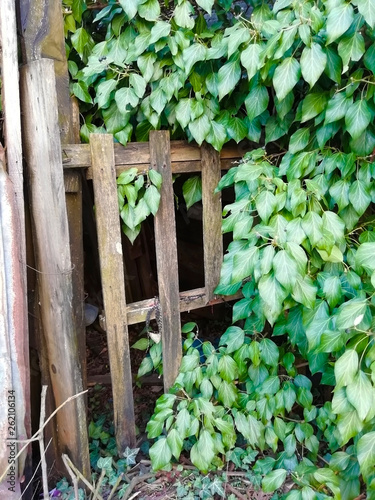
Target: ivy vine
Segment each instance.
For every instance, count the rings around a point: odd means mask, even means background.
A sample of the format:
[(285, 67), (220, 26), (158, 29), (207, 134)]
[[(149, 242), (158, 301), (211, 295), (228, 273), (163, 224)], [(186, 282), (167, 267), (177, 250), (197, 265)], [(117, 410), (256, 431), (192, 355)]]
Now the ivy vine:
[[(244, 297), (233, 306), (233, 323), (222, 336), (218, 347), (204, 341), (198, 350), (191, 335), (185, 342), (185, 354), (173, 392), (160, 397), (147, 428), (149, 437), (156, 440), (149, 450), (154, 469), (167, 468), (185, 452), (200, 471), (222, 468), (230, 461), (248, 471), (249, 478), (267, 492), (293, 500), (333, 498), (351, 500), (363, 493), (370, 499), (375, 498), (375, 347), (374, 340), (375, 272), (375, 221), (372, 204), (375, 200), (375, 123), (375, 3), (371, 0), (278, 0), (268, 3), (256, 0), (233, 1), (225, 0), (124, 0), (109, 2), (100, 10), (94, 4), (65, 0), (65, 21), (72, 91), (81, 101), (85, 120), (80, 133), (87, 141), (89, 132), (110, 131), (122, 145), (132, 139), (147, 140), (150, 129), (169, 128), (173, 137), (211, 143), (219, 151), (227, 141), (249, 139), (257, 146), (223, 177), (217, 189), (233, 188), (235, 199), (223, 211), (223, 232), (233, 236), (225, 257), (216, 294), (229, 295), (241, 290)], [(198, 199), (199, 183), (191, 181), (192, 201)], [(277, 493), (287, 478), (292, 486), (288, 493)]]

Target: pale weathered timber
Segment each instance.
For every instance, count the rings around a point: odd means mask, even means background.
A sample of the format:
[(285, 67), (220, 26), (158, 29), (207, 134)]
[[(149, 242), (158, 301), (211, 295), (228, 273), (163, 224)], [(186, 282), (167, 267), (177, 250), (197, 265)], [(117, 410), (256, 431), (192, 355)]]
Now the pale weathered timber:
[[(13, 264), (18, 267), (17, 271), (20, 281), (12, 293), (17, 294), (14, 299), (17, 303), (17, 314), (12, 318), (15, 322), (13, 326), (11, 348), (11, 357), (13, 369), (13, 386), (16, 392), (17, 412), (16, 411), (18, 439), (25, 439), (31, 435), (31, 412), (29, 374), (30, 370), (29, 355), (29, 341), (27, 299), (26, 244), (25, 221), (24, 186), (22, 152), (21, 123), (18, 60), (18, 52), (15, 2), (11, 0), (1, 0), (0, 5), (0, 30), (1, 64), (2, 95), (6, 160), (10, 188), (13, 192), (12, 217), (13, 225), (17, 259)], [(26, 476), (30, 477), (31, 467), (31, 447), (23, 453), (18, 461), (18, 474), (22, 477), (28, 452)], [(0, 376), (0, 385), (2, 380)]]
[[(31, 211), (34, 232), (33, 236), (37, 270), (41, 320), (46, 343), (52, 389), (56, 405), (62, 404), (70, 397), (82, 391), (82, 378), (78, 354), (76, 330), (73, 313), (72, 266), (69, 244), (69, 232), (65, 202), (60, 135), (58, 124), (57, 105), (53, 60), (43, 59), (24, 66), (21, 73), (22, 104), (25, 158), (27, 163), (29, 180)], [(89, 462), (86, 414), (83, 398), (78, 398), (63, 407), (56, 416), (60, 451), (68, 453), (72, 460), (85, 475), (89, 474), (90, 466)]]
[(211, 300), (214, 296), (214, 290), (220, 280), (220, 274), (223, 256), (223, 243), (221, 227), (222, 223), (222, 219), (221, 214), (222, 210), (220, 193), (213, 193), (221, 178), (221, 166), (219, 153), (210, 145), (203, 143), (201, 149), (202, 187), (203, 221), (204, 270), (206, 295), (207, 301)]
[[(147, 170), (150, 162), (150, 146), (148, 141), (143, 143), (130, 143), (125, 147), (119, 144), (114, 145), (116, 167), (121, 167), (130, 168), (129, 166)], [(201, 158), (199, 145), (192, 143), (188, 143), (185, 141), (171, 141), (171, 158), (172, 166), (182, 172), (194, 171), (199, 163)], [(91, 167), (91, 162), (90, 149), (88, 144), (65, 144), (62, 148), (62, 155), (64, 168), (68, 168)], [(219, 154), (222, 160), (237, 160), (243, 156), (244, 152), (244, 147), (239, 145), (226, 145)], [(185, 167), (179, 166), (179, 162), (185, 164)]]
[[(19, 260), (18, 231), (15, 214), (16, 210), (13, 188), (10, 179), (3, 168), (5, 165), (0, 158), (0, 298), (0, 351), (1, 355), (0, 370), (0, 396), (2, 403), (0, 407), (0, 475), (10, 466), (8, 460), (15, 456), (17, 452), (17, 446), (15, 442), (11, 444), (12, 448), (8, 447), (6, 439), (10, 438), (17, 439), (16, 419), (17, 415), (16, 396), (22, 397), (20, 408), (22, 417), (25, 418), (25, 410), (22, 406), (23, 400), (23, 385), (26, 381), (21, 378), (18, 364), (24, 362), (19, 357), (21, 353), (17, 351), (17, 337), (19, 336), (17, 320), (17, 307), (24, 308), (22, 289), (22, 279)], [(0, 498), (15, 500), (19, 498), (21, 492), (17, 460), (13, 462), (12, 477), (6, 477), (0, 484)], [(24, 432), (24, 424), (21, 419), (21, 433)]]
[(135, 444), (135, 422), (130, 354), (126, 316), (126, 306), (121, 230), (119, 216), (113, 142), (113, 135), (91, 134), (90, 142), (93, 170), (93, 178), (95, 202), (95, 212), (97, 224), (101, 275), (105, 314), (109, 356), (112, 381), (115, 432), (118, 451), (120, 456), (127, 446), (133, 448)]
[(164, 379), (164, 387), (165, 393), (172, 386), (179, 372), (182, 354), (182, 342), (181, 331), (178, 270), (176, 233), (173, 186), (172, 177), (170, 147), (169, 131), (150, 131), (150, 166), (162, 175), (161, 198), (159, 208), (155, 218), (155, 240), (160, 309), (163, 349)]
[[(71, 104), (69, 85), (69, 77), (64, 34), (64, 23), (61, 2), (54, 0), (18, 0), (18, 28), (23, 64), (42, 58), (48, 58), (54, 61), (55, 83), (57, 96), (58, 120), (61, 143), (77, 143), (77, 138), (73, 112)], [(80, 184), (83, 176), (78, 172), (66, 174), (70, 177), (67, 181), (70, 190), (66, 196), (66, 200), (70, 239), (72, 265), (74, 321), (76, 325), (75, 332), (78, 344), (83, 378), (85, 378), (86, 351), (85, 344), (84, 306), (83, 301), (84, 292), (83, 287), (83, 252), (81, 214), (82, 196)], [(42, 380), (42, 384), (50, 385), (49, 376), (45, 369), (48, 364), (48, 358), (45, 348), (46, 344), (43, 338), (43, 326), (38, 323), (39, 314), (35, 312), (34, 330), (30, 335), (36, 337)], [(61, 459), (61, 453), (53, 449), (56, 439), (53, 444), (46, 451), (46, 458), (49, 466), (53, 466), (59, 475), (65, 472), (65, 467)], [(47, 411), (54, 411), (54, 406), (52, 391), (48, 391), (46, 401)], [(54, 435), (53, 422), (46, 426), (46, 442)], [(34, 287), (29, 286), (29, 299), (35, 298), (38, 302), (37, 291), (34, 295)], [(86, 468), (86, 477), (90, 479), (90, 470)], [(75, 192), (71, 191), (76, 184)]]
[[(210, 300), (207, 299), (205, 288), (198, 288), (187, 291), (179, 292), (179, 298), (180, 304), (179, 308), (180, 312), (184, 312), (218, 304), (235, 300), (242, 297), (242, 293), (240, 292), (230, 296), (218, 296)], [(127, 320), (128, 324), (137, 324), (146, 321), (147, 316), (151, 319), (155, 319), (155, 299), (147, 299), (145, 300), (139, 301), (128, 304), (126, 309), (127, 313)]]

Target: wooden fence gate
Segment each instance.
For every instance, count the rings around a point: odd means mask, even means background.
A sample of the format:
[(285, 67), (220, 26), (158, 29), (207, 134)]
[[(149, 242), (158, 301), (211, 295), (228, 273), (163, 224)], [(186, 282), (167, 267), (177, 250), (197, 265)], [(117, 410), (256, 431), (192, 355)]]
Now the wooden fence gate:
[[(118, 449), (135, 445), (135, 425), (129, 343), (128, 338), (128, 325), (142, 322), (155, 316), (155, 308), (159, 307), (162, 334), (164, 391), (168, 391), (178, 374), (182, 353), (180, 312), (192, 310), (223, 301), (215, 297), (213, 291), (219, 281), (223, 250), (221, 227), (221, 196), (213, 192), (221, 177), (221, 171), (229, 168), (234, 160), (239, 159), (242, 155), (238, 147), (227, 147), (219, 154), (210, 146), (205, 144), (200, 148), (182, 141), (170, 141), (168, 131), (151, 131), (149, 143), (130, 143), (126, 148), (113, 142), (113, 135), (95, 134), (90, 135), (90, 144), (75, 144), (63, 146), (62, 156), (65, 169), (81, 167), (87, 169), (87, 177), (93, 179), (102, 285), (114, 407), (114, 421)], [(155, 217), (155, 239), (159, 294), (157, 303), (152, 299), (126, 304), (120, 220), (118, 206), (116, 178), (121, 172), (136, 166), (139, 171), (146, 171), (151, 167), (162, 175), (161, 199), (159, 209)], [(179, 293), (177, 250), (172, 173), (202, 172), (203, 238), (205, 287)]]

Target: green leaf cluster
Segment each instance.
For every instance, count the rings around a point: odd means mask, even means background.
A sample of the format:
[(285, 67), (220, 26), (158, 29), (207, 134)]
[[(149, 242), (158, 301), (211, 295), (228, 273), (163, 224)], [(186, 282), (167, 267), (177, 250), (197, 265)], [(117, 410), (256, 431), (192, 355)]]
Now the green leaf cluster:
[(276, 141), (293, 152), (321, 147), (328, 143), (349, 149), (361, 156), (369, 155), (375, 147), (374, 112), (374, 91), (375, 17), (373, 3), (367, 0), (345, 1), (309, 0), (301, 4), (288, 1), (276, 1), (273, 7), (254, 0), (246, 0), (240, 4), (223, 0), (172, 0), (166, 3), (156, 0), (109, 1), (103, 9), (87, 8), (86, 0), (65, 0), (65, 24), (72, 92), (80, 101), (85, 120), (80, 135), (87, 141), (89, 132), (106, 131), (114, 134), (117, 141), (125, 145), (130, 139), (146, 140), (151, 129), (169, 128), (174, 138), (187, 138), (201, 144), (204, 140), (220, 150), (227, 141), (247, 139), (263, 144)]
[(162, 182), (162, 177), (157, 171), (150, 168), (146, 173), (138, 173), (138, 168), (131, 168), (122, 172), (117, 179), (117, 191), (120, 215), (123, 223), (121, 228), (132, 244), (141, 230), (141, 224), (150, 214), (155, 215), (158, 209), (160, 201), (160, 190)]

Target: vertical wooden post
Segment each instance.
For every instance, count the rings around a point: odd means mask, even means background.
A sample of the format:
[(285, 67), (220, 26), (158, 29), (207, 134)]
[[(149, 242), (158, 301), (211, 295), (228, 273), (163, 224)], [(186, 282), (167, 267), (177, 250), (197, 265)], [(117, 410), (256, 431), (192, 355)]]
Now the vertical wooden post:
[(174, 383), (179, 371), (182, 354), (182, 343), (179, 301), (179, 289), (176, 232), (172, 176), (170, 150), (170, 140), (168, 131), (150, 131), (150, 153), (151, 167), (159, 172), (162, 176), (161, 199), (159, 209), (155, 217), (155, 236), (156, 256), (158, 279), (163, 349), (163, 366), (164, 389), (166, 393)]
[[(14, 291), (13, 300), (17, 305), (17, 310), (13, 312), (14, 330), (8, 334), (13, 337), (11, 344), (11, 355), (14, 387), (16, 391), (17, 414), (17, 437), (21, 440), (31, 436), (31, 417), (29, 371), (30, 371), (27, 296), (26, 263), (26, 249), (24, 187), (22, 152), (20, 102), (19, 85), (17, 32), (16, 21), (15, 2), (11, 0), (1, 0), (0, 5), (0, 43), (2, 50), (1, 64), (2, 82), (2, 98), (4, 113), (4, 127), (7, 164), (8, 172), (14, 195), (13, 213), (15, 234), (15, 240), (17, 247), (17, 260), (13, 265), (18, 267), (17, 275), (21, 279)], [(24, 468), (27, 452), (23, 452), (18, 463), (20, 477), (25, 473), (29, 479), (31, 471), (31, 454), (28, 461), (28, 471), (24, 472)]]
[[(64, 178), (70, 245), (71, 257), (73, 269), (72, 275), (73, 285), (73, 305), (77, 336), (79, 357), (82, 372), (83, 388), (87, 389), (86, 332), (84, 317), (84, 263), (83, 240), (83, 208), (82, 185), (82, 172), (74, 169), (70, 169), (64, 172)], [(80, 143), (80, 135), (79, 111), (77, 99), (73, 98), (71, 104), (71, 122), (67, 132), (63, 133), (60, 128), (61, 139), (63, 143)], [(63, 101), (61, 92), (57, 99)]]
[(125, 450), (126, 446), (135, 447), (135, 422), (130, 354), (126, 316), (126, 306), (123, 261), (117, 192), (113, 139), (113, 135), (91, 134), (90, 139), (92, 162), (95, 203), (102, 284), (110, 365), (112, 384), (114, 412), (114, 421), (117, 446), (119, 455)]
[(222, 210), (220, 193), (214, 195), (214, 191), (221, 177), (220, 160), (220, 155), (213, 147), (203, 142), (201, 149), (202, 185), (203, 221), (204, 264), (205, 280), (205, 286), (207, 301), (211, 300), (214, 296), (213, 292), (218, 283), (219, 283), (223, 252), (223, 244), (221, 228), (221, 216)]
[[(72, 303), (72, 267), (69, 244), (69, 233), (65, 201), (60, 136), (58, 121), (54, 66), (53, 61), (45, 59), (30, 63), (22, 68), (21, 78), (25, 157), (28, 165), (31, 206), (34, 230), (34, 243), (38, 273), (40, 312), (46, 343), (50, 374), (55, 402), (57, 406), (66, 401), (69, 397), (82, 391), (82, 381)], [(57, 414), (57, 423), (60, 451), (68, 453), (76, 465), (86, 476), (90, 470), (86, 416), (84, 401), (81, 397), (64, 406)]]

